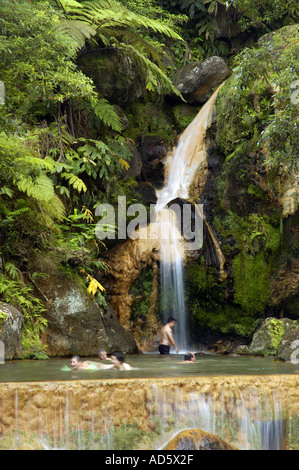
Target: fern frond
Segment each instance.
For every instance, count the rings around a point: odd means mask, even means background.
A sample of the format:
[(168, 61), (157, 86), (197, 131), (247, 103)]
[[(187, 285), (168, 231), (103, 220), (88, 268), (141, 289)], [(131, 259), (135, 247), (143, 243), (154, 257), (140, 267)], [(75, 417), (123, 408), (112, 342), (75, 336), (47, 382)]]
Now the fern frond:
[(62, 221), (65, 217), (65, 208), (63, 203), (60, 199), (55, 193), (53, 197), (51, 200), (47, 201), (40, 201), (40, 203), (42, 211), (46, 213), (51, 219), (55, 219), (58, 221)]
[(146, 74), (146, 85), (147, 89), (151, 90), (153, 84), (157, 87), (157, 81), (158, 79), (161, 88), (166, 90), (167, 92), (171, 91), (181, 98), (183, 102), (185, 100), (181, 94), (173, 84), (171, 80), (166, 76), (160, 68), (143, 54), (136, 48), (133, 45), (121, 43), (122, 48), (128, 53), (126, 54), (133, 56), (138, 62), (140, 66)]
[(128, 9), (118, 2), (108, 2), (96, 0), (93, 1), (87, 0), (81, 3), (86, 13), (93, 16), (94, 24), (96, 24), (100, 27), (114, 27), (139, 28), (143, 28), (167, 36), (167, 37), (183, 41), (183, 38), (170, 27), (158, 20), (152, 19), (135, 13)]
[(96, 105), (93, 108), (96, 115), (100, 120), (104, 122), (104, 124), (108, 126), (117, 132), (121, 132), (122, 128), (122, 124), (120, 119), (113, 107), (105, 98), (100, 98)]
[(66, 35), (70, 37), (75, 43), (77, 48), (80, 49), (84, 46), (86, 39), (89, 39), (97, 34), (97, 32), (88, 22), (79, 20), (70, 19), (66, 19), (61, 21), (55, 26), (55, 30), (60, 34)]
[(80, 193), (81, 191), (86, 192), (87, 190), (87, 188), (85, 184), (82, 179), (72, 173), (62, 173), (62, 177), (69, 181), (69, 184), (76, 190)]
[[(31, 156), (26, 156), (26, 164), (27, 162), (35, 168), (42, 169), (49, 171), (53, 171), (54, 170), (56, 166), (56, 162), (52, 159), (48, 157), (44, 159), (30, 155)], [(24, 158), (18, 158), (20, 159), (16, 159), (16, 161), (24, 162)]]
[(67, 13), (82, 8), (82, 5), (78, 2), (75, 0), (58, 0), (57, 3), (59, 3), (64, 11)]
[(53, 183), (49, 177), (42, 173), (36, 177), (38, 178), (33, 179), (30, 175), (22, 175), (15, 183), (20, 191), (24, 192), (29, 196), (34, 198), (40, 201), (50, 201), (54, 196), (54, 188)]

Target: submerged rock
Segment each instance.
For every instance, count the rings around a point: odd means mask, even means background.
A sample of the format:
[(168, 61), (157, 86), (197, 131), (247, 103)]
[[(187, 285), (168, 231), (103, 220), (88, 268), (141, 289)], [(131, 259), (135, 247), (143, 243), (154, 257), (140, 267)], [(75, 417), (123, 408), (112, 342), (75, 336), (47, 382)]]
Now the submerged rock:
[(190, 429), (181, 432), (169, 442), (163, 450), (237, 450), (237, 448), (229, 444), (216, 435), (203, 431), (199, 429)]
[[(2, 359), (8, 360), (13, 359), (20, 358), (22, 354), (22, 338), (24, 322), (24, 318), (21, 312), (20, 312), (15, 308), (10, 305), (0, 302), (0, 313), (5, 313), (5, 317), (2, 321), (0, 318), (0, 341), (2, 341), (4, 345), (4, 358)], [(1, 362), (1, 356), (0, 359)]]

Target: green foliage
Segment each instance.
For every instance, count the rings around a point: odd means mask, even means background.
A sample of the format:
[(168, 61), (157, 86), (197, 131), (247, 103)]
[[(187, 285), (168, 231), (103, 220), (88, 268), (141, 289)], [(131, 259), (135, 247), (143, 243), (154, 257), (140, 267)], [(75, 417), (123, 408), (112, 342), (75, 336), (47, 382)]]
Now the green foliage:
[(298, 77), (295, 64), (298, 56), (298, 26), (282, 28), (282, 29), (260, 43), (260, 48), (246, 49), (235, 58), (236, 64), (233, 73), (219, 93), (219, 98), (217, 103), (218, 121), (217, 140), (222, 150), (228, 158), (238, 145), (245, 141), (249, 143), (252, 150), (258, 150), (263, 153), (265, 160), (265, 165), (269, 168), (277, 167), (281, 164), (294, 168), (298, 165), (298, 106), (292, 98), (292, 85)]
[(191, 316), (191, 323), (195, 331), (199, 334), (206, 332), (208, 329), (226, 334), (233, 334), (247, 338), (254, 332), (258, 322), (255, 312), (247, 311), (240, 306), (234, 303), (228, 303), (225, 298), (226, 283), (219, 283), (216, 269), (205, 265), (203, 258), (200, 263), (194, 262), (188, 262), (186, 267), (187, 283), (187, 303)]
[[(171, 0), (171, 7), (178, 9), (187, 15), (191, 21), (191, 24), (195, 26), (198, 36), (204, 36), (204, 38), (213, 41), (215, 36), (215, 33), (220, 31), (218, 24), (215, 18), (216, 14), (217, 14), (219, 5), (228, 6), (226, 0)], [(166, 6), (168, 0), (164, 0), (161, 4)]]
[(134, 297), (134, 300), (131, 311), (131, 319), (136, 322), (136, 319), (140, 319), (144, 322), (146, 321), (147, 313), (149, 308), (149, 304), (150, 296), (152, 288), (152, 278), (153, 274), (151, 269), (143, 270), (137, 280), (132, 284), (130, 288), (131, 292)]
[(33, 286), (25, 285), (21, 280), (19, 271), (12, 262), (6, 262), (4, 269), (5, 269), (5, 274), (0, 273), (0, 299), (6, 303), (11, 305), (19, 310), (23, 314), (24, 320), (24, 327), (22, 340), (23, 350), (23, 358), (31, 358), (46, 359), (45, 348), (40, 341), (40, 336), (48, 322), (42, 317), (42, 313), (45, 309), (41, 301), (33, 295)]
[[(60, 0), (59, 5), (63, 7), (67, 20), (58, 24), (58, 31), (68, 33), (70, 37), (77, 39), (77, 48), (81, 48), (85, 38), (93, 36), (93, 47), (104, 46), (104, 49), (109, 47), (117, 50), (138, 65), (141, 74), (145, 79), (147, 91), (157, 90), (161, 92), (165, 90), (171, 90), (176, 94), (181, 96), (165, 73), (165, 69), (161, 60), (161, 48), (158, 41), (152, 40), (150, 34), (162, 35), (170, 39), (183, 41), (179, 34), (166, 23), (157, 19), (148, 17), (135, 12), (116, 0), (83, 0), (65, 8), (64, 0)], [(91, 26), (92, 30), (85, 32), (85, 25)]]
[(271, 290), (270, 277), (271, 267), (272, 266), (266, 263), (264, 253), (261, 252), (254, 256), (242, 253), (236, 256), (233, 261), (234, 289), (234, 302), (240, 305), (245, 311), (253, 313), (259, 313), (262, 315), (265, 308), (270, 298)]
[(32, 3), (19, 1), (13, 3), (6, 0), (3, 0), (1, 8), (0, 23), (1, 42), (3, 51), (0, 57), (0, 65), (2, 72), (1, 78), (5, 85), (6, 98), (3, 110), (14, 111), (20, 117), (24, 117), (36, 102), (48, 104), (49, 102), (60, 103), (72, 97), (90, 100), (96, 99), (91, 80), (78, 71), (72, 59), (76, 57), (76, 49), (74, 43), (54, 29), (59, 20), (58, 14), (44, 2), (36, 2)]
[(278, 20), (284, 19), (284, 24), (286, 24), (298, 21), (298, 5), (296, 0), (265, 0), (262, 2), (258, 0), (234, 0), (233, 3), (234, 7), (240, 15), (239, 21), (243, 29), (246, 30), (252, 26), (256, 28), (264, 26), (265, 27), (275, 27)]
[(269, 254), (276, 253), (279, 248), (281, 239), (280, 229), (279, 225), (273, 225), (270, 220), (269, 216), (265, 215), (261, 216), (255, 213), (250, 214), (246, 217), (241, 217), (229, 210), (225, 215), (215, 217), (214, 224), (216, 231), (223, 237), (233, 236), (236, 243), (233, 250), (237, 249), (251, 256), (254, 256), (260, 252), (264, 252)]

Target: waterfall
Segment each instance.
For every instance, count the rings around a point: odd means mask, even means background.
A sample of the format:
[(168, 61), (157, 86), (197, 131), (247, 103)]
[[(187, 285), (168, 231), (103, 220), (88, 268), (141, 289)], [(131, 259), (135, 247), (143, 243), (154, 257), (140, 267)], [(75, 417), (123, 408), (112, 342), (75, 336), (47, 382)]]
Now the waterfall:
[(261, 396), (258, 389), (246, 392), (227, 387), (214, 395), (198, 392), (185, 392), (183, 397), (178, 390), (174, 398), (164, 390), (159, 392), (154, 385), (152, 399), (155, 404), (154, 409), (156, 414), (150, 417), (160, 423), (160, 431), (161, 435), (156, 445), (163, 449), (165, 444), (174, 438), (177, 433), (187, 429), (200, 429), (213, 434), (234, 445), (241, 450), (282, 450), (285, 446), (286, 423), (283, 417), (283, 404), (278, 393), (273, 393), (273, 397)]
[(288, 449), (298, 450), (299, 420), (297, 404), (299, 377), (295, 375), (281, 376), (271, 376), (185, 377), (181, 378), (92, 380), (83, 381), (19, 383), (17, 388), (12, 384), (0, 384), (0, 449), (10, 448), (21, 449), (91, 449), (104, 450), (157, 449), (162, 448), (179, 432), (186, 429), (198, 429), (215, 435), (239, 449), (249, 450)]
[(195, 118), (182, 134), (174, 151), (168, 157), (165, 170), (166, 180), (165, 186), (157, 192), (156, 215), (160, 238), (160, 257), (161, 291), (162, 319), (165, 323), (170, 316), (178, 320), (174, 330), (174, 337), (180, 353), (186, 352), (188, 343), (184, 294), (184, 241), (181, 235), (181, 226), (175, 212), (169, 209), (166, 205), (177, 198), (188, 199), (190, 186), (194, 180), (197, 171), (206, 159), (205, 140), (206, 132), (210, 124), (213, 111), (220, 86), (201, 109)]

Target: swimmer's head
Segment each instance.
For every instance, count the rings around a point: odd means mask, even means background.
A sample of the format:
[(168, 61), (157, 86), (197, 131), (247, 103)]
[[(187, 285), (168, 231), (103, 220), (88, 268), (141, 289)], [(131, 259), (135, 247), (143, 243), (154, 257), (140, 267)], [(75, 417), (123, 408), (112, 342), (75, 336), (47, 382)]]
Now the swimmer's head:
[(107, 360), (107, 354), (105, 350), (104, 349), (100, 349), (99, 348), (98, 355), (101, 360)]
[(123, 363), (125, 359), (123, 354), (119, 352), (116, 352), (111, 355), (112, 362), (115, 361), (119, 361), (117, 362)]
[(71, 365), (72, 369), (77, 369), (79, 366), (81, 362), (81, 360), (80, 356), (76, 355), (74, 356), (72, 356), (71, 361)]
[(191, 352), (187, 352), (189, 353), (185, 354), (184, 359), (186, 361), (195, 362), (195, 355)]

